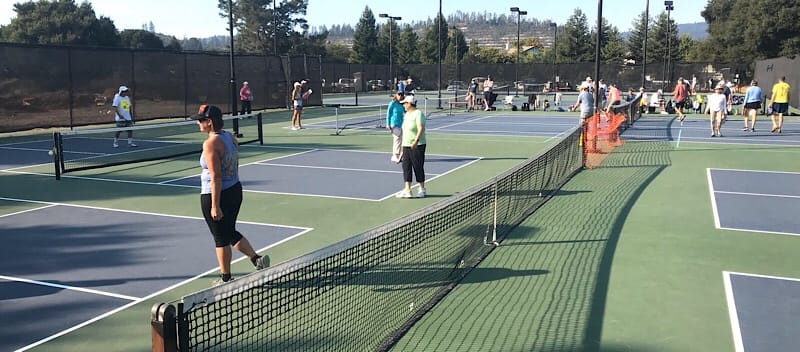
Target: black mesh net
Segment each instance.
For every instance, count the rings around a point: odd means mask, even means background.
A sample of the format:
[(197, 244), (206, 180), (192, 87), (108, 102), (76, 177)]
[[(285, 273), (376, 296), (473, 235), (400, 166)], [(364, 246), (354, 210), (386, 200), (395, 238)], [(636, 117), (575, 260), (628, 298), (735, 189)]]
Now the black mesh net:
[(494, 248), (493, 241), (502, 239), (518, 224), (554, 194), (582, 165), (581, 131), (576, 128), (555, 146), (496, 178), (396, 221), (296, 259), (213, 288), (184, 297), (178, 307), (178, 327), (182, 351), (238, 350), (243, 351), (367, 351), (388, 349), (409, 327), (437, 302)]

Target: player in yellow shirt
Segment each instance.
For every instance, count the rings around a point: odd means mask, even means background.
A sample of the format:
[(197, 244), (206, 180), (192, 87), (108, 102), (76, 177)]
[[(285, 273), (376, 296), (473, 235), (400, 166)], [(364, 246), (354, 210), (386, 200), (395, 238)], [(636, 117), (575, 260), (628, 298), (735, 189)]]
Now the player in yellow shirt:
[[(772, 87), (771, 104), (772, 112), (770, 116), (773, 126), (771, 132), (781, 133), (783, 121), (783, 115), (788, 113), (790, 86), (786, 81), (785, 77), (781, 77), (779, 81)], [(777, 116), (777, 123), (776, 120), (776, 114)]]

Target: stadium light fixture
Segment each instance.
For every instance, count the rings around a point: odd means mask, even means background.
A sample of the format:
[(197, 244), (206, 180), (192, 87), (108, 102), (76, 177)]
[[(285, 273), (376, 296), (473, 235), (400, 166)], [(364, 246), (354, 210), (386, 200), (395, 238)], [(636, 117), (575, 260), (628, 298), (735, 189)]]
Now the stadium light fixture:
[(392, 65), (393, 57), (393, 29), (394, 21), (399, 21), (403, 18), (399, 16), (392, 16), (383, 12), (382, 14), (378, 14), (380, 18), (387, 18), (389, 25), (389, 56), (388, 60), (389, 64), (389, 81), (393, 86), (395, 83), (395, 78)]
[(674, 11), (673, 1), (671, 0), (664, 1), (665, 9), (667, 13), (667, 29), (668, 27), (667, 36), (668, 41), (667, 50), (667, 59), (665, 68), (664, 72), (664, 76), (665, 85), (668, 80), (671, 80), (671, 30), (672, 26), (670, 20), (670, 14), (673, 9)]
[(511, 12), (517, 14), (517, 56), (515, 68), (515, 80), (514, 84), (515, 88), (515, 96), (518, 96), (519, 76), (520, 49), (520, 16), (527, 15), (527, 11), (521, 10), (517, 7), (511, 7)]

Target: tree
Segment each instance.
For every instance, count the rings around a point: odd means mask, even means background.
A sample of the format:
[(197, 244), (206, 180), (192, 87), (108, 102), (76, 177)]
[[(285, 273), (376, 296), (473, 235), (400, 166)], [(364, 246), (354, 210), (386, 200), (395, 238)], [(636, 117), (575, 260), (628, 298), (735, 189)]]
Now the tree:
[(513, 56), (505, 52), (501, 52), (499, 49), (490, 47), (471, 45), (468, 51), (461, 62), (466, 63), (514, 63), (517, 56)]
[[(438, 63), (440, 55), (443, 60), (445, 56), (448, 42), (448, 27), (447, 23), (443, 17), (437, 14), (436, 20), (430, 25), (425, 28), (423, 32), (422, 41), (419, 47), (419, 61), (424, 64), (429, 64)], [(438, 46), (441, 40), (441, 48)], [(441, 32), (438, 30), (441, 26)]]
[(452, 27), (449, 33), (449, 37), (447, 42), (447, 46), (446, 53), (443, 59), (443, 63), (450, 64), (455, 64), (460, 63), (463, 57), (468, 50), (468, 46), (465, 38), (463, 32), (456, 28), (457, 27)]
[(352, 61), (356, 63), (375, 64), (380, 62), (380, 54), (378, 53), (376, 20), (372, 11), (367, 5), (365, 8), (356, 27), (353, 39), (353, 56)]
[(168, 41), (168, 42), (164, 47), (167, 49), (175, 51), (181, 51), (182, 47), (180, 42), (176, 37), (172, 36), (171, 35)]
[(378, 50), (380, 58), (379, 59), (381, 63), (388, 63), (390, 50), (389, 47), (391, 43), (391, 51), (392, 55), (396, 57), (397, 44), (399, 37), (399, 31), (396, 23), (390, 25), (391, 21), (387, 21), (385, 25), (380, 25), (380, 34), (378, 38)]
[[(794, 55), (800, 52), (800, 22), (796, 21), (800, 13), (800, 4), (795, 0), (710, 0), (701, 14), (709, 25), (708, 30), (709, 34), (708, 41), (715, 44), (716, 49), (707, 53), (707, 59), (714, 61), (728, 61), (732, 60), (749, 62), (759, 59), (790, 55)], [(763, 20), (769, 17), (769, 21)]]
[(652, 57), (654, 61), (667, 63), (669, 55), (669, 61), (677, 61), (679, 54), (677, 49), (678, 45), (678, 31), (677, 26), (673, 19), (668, 17), (667, 12), (662, 12), (656, 19), (652, 31), (649, 36), (653, 39), (648, 44), (648, 57)]
[(184, 50), (195, 51), (202, 51), (203, 47), (202, 42), (197, 38), (193, 37), (182, 41), (182, 46)]
[[(626, 43), (622, 38), (616, 26), (606, 25), (605, 18), (603, 21), (604, 25), (603, 28), (605, 32), (601, 38), (603, 38), (601, 44), (601, 60), (606, 63), (613, 64), (621, 64), (624, 62), (627, 51)], [(596, 32), (593, 36), (596, 38)]]
[[(641, 63), (644, 59), (644, 42), (646, 35), (648, 40), (647, 47), (648, 45), (648, 51), (652, 49), (652, 39), (650, 31), (651, 26), (650, 23), (650, 19), (646, 16), (646, 12), (643, 11), (632, 23), (632, 28), (627, 41), (627, 58), (634, 60), (638, 63)], [(648, 56), (648, 62), (652, 62), (652, 56)]]
[(418, 56), (416, 48), (418, 44), (418, 37), (410, 25), (406, 24), (399, 36), (396, 47), (397, 51), (395, 55), (396, 62), (399, 64), (414, 64), (420, 62), (417, 60)]
[(352, 50), (348, 46), (341, 44), (333, 44), (326, 47), (325, 60), (326, 62), (337, 63), (347, 63), (353, 55)]
[(164, 42), (155, 34), (144, 30), (132, 30), (128, 29), (120, 33), (120, 42), (123, 47), (134, 49), (164, 49)]
[[(274, 9), (272, 0), (235, 0), (233, 8), (234, 27), (237, 31), (237, 37), (235, 43), (237, 50), (252, 53), (259, 53), (269, 55), (278, 55), (284, 53), (290, 53), (293, 47), (297, 47), (295, 40), (305, 40), (302, 32), (297, 30), (307, 23), (304, 17), (306, 13), (308, 0), (279, 1)], [(218, 6), (221, 17), (228, 18), (228, 0), (218, 0)], [(277, 42), (277, 53), (274, 48)]]
[(594, 60), (594, 49), (595, 47), (591, 41), (588, 25), (587, 16), (577, 7), (559, 32), (557, 37), (558, 45), (557, 54), (559, 63), (572, 62), (586, 62)]
[(9, 42), (35, 44), (63, 44), (109, 46), (116, 46), (118, 41), (117, 32), (111, 20), (106, 17), (97, 18), (95, 13), (90, 3), (86, 2), (76, 5), (74, 0), (59, 0), (55, 1), (45, 1), (17, 3), (12, 6), (17, 15), (2, 31), (2, 40)]

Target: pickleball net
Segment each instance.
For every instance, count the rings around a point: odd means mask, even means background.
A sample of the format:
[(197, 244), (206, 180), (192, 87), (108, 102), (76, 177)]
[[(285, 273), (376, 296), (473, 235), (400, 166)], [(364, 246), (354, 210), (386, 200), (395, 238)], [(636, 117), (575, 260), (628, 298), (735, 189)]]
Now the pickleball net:
[[(54, 132), (53, 137), (53, 153), (56, 178), (60, 179), (61, 174), (72, 172), (150, 161), (174, 158), (201, 152), (204, 135), (200, 132), (196, 121), (178, 121), (180, 122), (144, 124), (121, 128), (86, 129)], [(263, 143), (262, 113), (254, 113), (249, 115), (229, 116), (224, 117), (224, 128), (237, 134), (239, 144)], [(136, 146), (128, 146), (127, 130), (133, 131), (133, 141)], [(118, 148), (114, 146), (114, 136), (119, 132)]]
[(332, 104), (325, 104), (322, 109), (332, 110), (335, 117), (335, 133), (338, 135), (347, 129), (367, 130), (382, 129), (385, 127), (386, 116), (388, 105), (384, 104), (368, 105), (354, 105)]
[(152, 325), (154, 350), (175, 351), (359, 351), (387, 350), (419, 319), (449, 292), (521, 222), (552, 197), (582, 166), (581, 130), (576, 127), (556, 144), (514, 168), (488, 181), (404, 217), (298, 258), (235, 280), (229, 283), (190, 294), (175, 302), (158, 304), (153, 307)]

